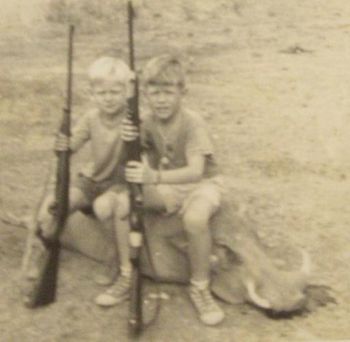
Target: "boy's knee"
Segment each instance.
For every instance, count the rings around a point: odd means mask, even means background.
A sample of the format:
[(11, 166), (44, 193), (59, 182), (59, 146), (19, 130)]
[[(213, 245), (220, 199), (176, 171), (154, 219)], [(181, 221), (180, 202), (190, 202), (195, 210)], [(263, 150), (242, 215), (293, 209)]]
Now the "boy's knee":
[(200, 234), (207, 231), (208, 230), (208, 226), (209, 218), (206, 214), (196, 211), (191, 210), (187, 210), (183, 217), (183, 221), (184, 227), (185, 232), (192, 235)]
[(115, 205), (116, 200), (112, 197), (114, 196), (101, 196), (96, 199), (93, 204), (93, 210), (96, 216), (99, 220), (104, 221), (111, 218), (113, 214), (113, 208)]
[(83, 191), (79, 188), (75, 187), (71, 187), (69, 191), (70, 191), (69, 196), (69, 209), (70, 213), (72, 213), (83, 208), (89, 207), (90, 206), (90, 202)]
[(209, 222), (214, 213), (217, 211), (218, 207), (216, 204), (211, 201), (209, 201), (204, 198), (197, 198), (191, 200), (188, 204), (183, 212), (183, 219), (184, 229), (186, 233), (193, 234), (200, 234), (209, 230)]
[(118, 218), (122, 219), (128, 216), (129, 212), (129, 200), (127, 194), (121, 193), (113, 193), (111, 192), (101, 196), (94, 201), (93, 206), (94, 212), (98, 219), (103, 221), (112, 218), (115, 214)]
[(128, 194), (123, 192), (124, 193), (119, 193), (115, 196), (117, 196), (117, 208), (116, 215), (117, 215), (119, 219), (124, 219), (129, 215), (130, 209), (129, 197)]
[(38, 224), (33, 224), (33, 231), (35, 230), (34, 234), (35, 233), (39, 230), (40, 230), (40, 234), (45, 238), (49, 239), (50, 238), (54, 235), (56, 226), (54, 223), (54, 218), (52, 214), (52, 209), (51, 209), (54, 205), (54, 196), (50, 195), (43, 201), (43, 203), (40, 208), (37, 219)]
[(39, 225), (40, 235), (45, 239), (49, 240), (53, 238), (58, 228), (54, 221), (54, 218), (50, 215), (48, 218), (42, 221), (39, 221)]

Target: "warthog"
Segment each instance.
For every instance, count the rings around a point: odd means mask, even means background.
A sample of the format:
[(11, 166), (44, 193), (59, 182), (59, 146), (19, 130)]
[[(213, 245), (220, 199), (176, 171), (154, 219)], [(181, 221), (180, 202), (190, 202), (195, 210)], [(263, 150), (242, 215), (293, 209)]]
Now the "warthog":
[[(275, 313), (291, 313), (302, 309), (306, 303), (306, 292), (311, 269), (310, 257), (305, 251), (301, 251), (302, 258), (302, 264), (299, 270), (293, 271), (287, 271), (278, 268), (257, 236), (250, 228), (240, 226), (232, 230), (232, 239), (216, 237), (217, 246), (220, 246), (218, 254), (223, 254), (226, 266), (217, 273), (213, 283), (213, 290), (220, 297), (229, 302), (241, 302), (246, 301), (262, 309), (268, 310)], [(223, 234), (218, 232), (224, 236), (227, 236), (227, 232)]]
[[(230, 303), (237, 303), (248, 302), (262, 309), (277, 313), (288, 313), (297, 311), (302, 309), (306, 301), (305, 291), (308, 284), (308, 275), (310, 271), (310, 261), (308, 255), (303, 252), (303, 258), (302, 267), (297, 271), (287, 271), (278, 268), (268, 254), (265, 248), (253, 230), (242, 223), (236, 222), (223, 222), (219, 220), (212, 222), (216, 226), (213, 230), (214, 241), (212, 289), (217, 296)], [(145, 274), (161, 281), (180, 282), (187, 282), (189, 278), (189, 266), (186, 254), (186, 240), (182, 232), (180, 219), (174, 217), (165, 217), (146, 215), (145, 220), (146, 222), (148, 253), (144, 249), (142, 267)], [(113, 254), (113, 240), (107, 232), (102, 230), (99, 224), (90, 217), (77, 213), (69, 219), (66, 230), (62, 238), (63, 244), (67, 247), (100, 261), (107, 261)], [(26, 253), (28, 258), (31, 253)]]

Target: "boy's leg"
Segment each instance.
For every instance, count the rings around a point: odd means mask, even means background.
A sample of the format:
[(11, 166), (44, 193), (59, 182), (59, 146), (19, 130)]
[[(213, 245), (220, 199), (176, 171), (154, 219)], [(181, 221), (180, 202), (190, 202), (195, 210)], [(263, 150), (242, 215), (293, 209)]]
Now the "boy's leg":
[(129, 212), (129, 198), (126, 192), (115, 193), (110, 190), (96, 199), (93, 205), (94, 211), (97, 217), (106, 224), (112, 224), (115, 234), (115, 242), (118, 252), (120, 264), (120, 275), (115, 283), (106, 291), (98, 296), (95, 301), (98, 305), (105, 306), (113, 306), (128, 298), (131, 280), (131, 274), (132, 268), (130, 260), (129, 234), (130, 230), (128, 218)]
[(218, 207), (206, 196), (197, 196), (191, 202), (187, 204), (186, 208), (183, 214), (184, 229), (188, 239), (188, 252), (191, 270), (191, 283), (189, 292), (191, 299), (199, 314), (201, 321), (208, 325), (214, 325), (220, 323), (224, 318), (224, 313), (214, 300), (210, 292), (209, 286), (210, 278), (210, 257), (212, 244), (209, 226), (209, 222)]
[[(119, 193), (118, 194), (110, 192), (103, 195), (94, 201), (94, 210), (97, 217), (104, 221), (110, 219), (114, 227), (115, 232), (116, 244), (118, 249), (120, 262), (120, 276), (115, 284), (105, 292), (98, 296), (95, 301), (98, 305), (105, 306), (111, 306), (117, 304), (128, 297), (130, 288), (132, 267), (130, 260), (130, 254), (129, 237), (130, 229), (128, 217), (130, 211), (129, 196), (127, 192)], [(163, 194), (158, 191), (157, 187), (153, 186), (144, 186), (144, 208), (151, 210), (164, 211), (167, 207), (163, 199)]]
[[(108, 249), (106, 256), (106, 260), (103, 264), (99, 266), (99, 271), (97, 271), (93, 278), (96, 284), (103, 286), (108, 286), (114, 283), (118, 273), (118, 256), (116, 248)], [(96, 214), (94, 210), (95, 215), (101, 223), (102, 227), (99, 228), (104, 229), (104, 233), (106, 237), (109, 241), (113, 241), (113, 246), (115, 240), (114, 223), (112, 218), (101, 220)]]
[[(45, 199), (42, 204), (39, 210), (38, 217), (38, 225), (44, 238), (49, 238), (54, 234), (53, 227), (52, 223), (54, 218), (52, 214), (50, 213), (51, 209), (55, 202), (55, 198), (53, 194), (49, 194)], [(69, 190), (69, 212), (70, 214), (78, 210), (88, 206), (90, 202), (83, 190), (77, 187), (71, 187)]]
[[(188, 251), (191, 269), (191, 277), (190, 296), (194, 304), (200, 315), (200, 319), (207, 325), (214, 325), (220, 323), (224, 318), (224, 313), (221, 309), (215, 302), (210, 292), (209, 287), (210, 258), (211, 252), (211, 237), (209, 227), (209, 222), (211, 218), (218, 209), (220, 204), (220, 192), (217, 186), (213, 184), (203, 184), (196, 188), (191, 185), (181, 187), (182, 190), (176, 189), (179, 187), (169, 185), (153, 186), (144, 186), (144, 205), (146, 209), (150, 209), (157, 210), (161, 212), (174, 213), (182, 206), (181, 212), (183, 216), (184, 229), (189, 242)], [(185, 193), (190, 195), (183, 201)]]
[(213, 212), (212, 204), (204, 198), (199, 198), (188, 205), (183, 215), (183, 222), (184, 228), (188, 241), (188, 252), (191, 270), (191, 281), (198, 282), (208, 281), (210, 268), (210, 257), (212, 244), (211, 241), (211, 237), (209, 229), (209, 221)]

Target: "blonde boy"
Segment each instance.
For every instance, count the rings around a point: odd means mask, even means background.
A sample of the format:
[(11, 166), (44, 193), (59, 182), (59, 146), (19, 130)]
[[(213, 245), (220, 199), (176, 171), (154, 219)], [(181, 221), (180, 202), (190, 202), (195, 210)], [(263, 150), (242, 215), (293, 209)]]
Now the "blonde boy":
[[(77, 152), (85, 143), (90, 142), (91, 148), (91, 156), (90, 161), (79, 173), (76, 181), (70, 187), (70, 213), (92, 206), (94, 212), (98, 219), (114, 227), (120, 262), (120, 275), (110, 291), (114, 290), (114, 301), (121, 301), (128, 296), (129, 283), (131, 268), (129, 257), (128, 235), (129, 229), (128, 221), (129, 203), (127, 189), (125, 184), (123, 167), (125, 160), (123, 153), (120, 124), (126, 114), (127, 97), (133, 75), (128, 66), (121, 60), (111, 57), (103, 57), (96, 60), (89, 69), (88, 74), (90, 84), (93, 107), (82, 116), (73, 130), (71, 138), (61, 135), (56, 138), (55, 151), (69, 150), (73, 153)], [(39, 213), (39, 225), (43, 238), (49, 239), (53, 232), (50, 230), (52, 217), (49, 210), (54, 204), (53, 196), (51, 195), (46, 198)], [(105, 305), (105, 293), (96, 298), (96, 304)]]
[[(129, 182), (144, 183), (145, 206), (162, 210), (168, 213), (181, 215), (184, 229), (188, 239), (188, 253), (191, 271), (189, 294), (202, 322), (208, 325), (216, 325), (224, 319), (224, 313), (214, 300), (209, 290), (210, 274), (211, 235), (209, 228), (209, 222), (220, 206), (221, 194), (221, 181), (213, 155), (213, 147), (204, 122), (199, 115), (188, 110), (182, 106), (182, 99), (185, 93), (185, 79), (182, 67), (178, 59), (166, 54), (151, 60), (146, 66), (143, 74), (144, 94), (150, 108), (150, 114), (144, 119), (141, 133), (148, 162), (140, 163), (135, 161), (129, 162), (126, 171), (126, 178)], [(130, 121), (126, 120), (123, 126), (123, 140), (128, 141), (133, 140), (137, 134)]]

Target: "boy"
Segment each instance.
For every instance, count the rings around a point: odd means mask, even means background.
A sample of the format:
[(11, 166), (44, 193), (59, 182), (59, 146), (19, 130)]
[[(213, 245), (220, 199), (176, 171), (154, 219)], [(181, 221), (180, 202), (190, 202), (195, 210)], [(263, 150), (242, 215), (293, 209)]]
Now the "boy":
[[(144, 184), (145, 206), (149, 208), (160, 209), (169, 214), (177, 213), (182, 216), (184, 230), (188, 240), (188, 253), (190, 264), (191, 274), (189, 294), (202, 322), (208, 325), (214, 325), (220, 323), (224, 318), (224, 313), (214, 300), (209, 290), (211, 238), (209, 227), (209, 221), (219, 208), (221, 193), (221, 180), (213, 156), (213, 148), (203, 120), (197, 115), (182, 107), (182, 99), (185, 93), (185, 79), (181, 63), (175, 58), (166, 54), (151, 60), (146, 66), (143, 74), (144, 94), (151, 112), (143, 121), (141, 135), (147, 157), (146, 162), (142, 163), (134, 161), (129, 162), (126, 168), (126, 181)], [(137, 135), (136, 131), (129, 120), (124, 120), (123, 129), (123, 140), (132, 141)]]
[[(128, 237), (129, 227), (127, 218), (129, 205), (128, 194), (124, 178), (123, 165), (125, 161), (125, 156), (123, 152), (123, 142), (121, 138), (120, 125), (127, 112), (127, 100), (133, 75), (128, 66), (121, 60), (110, 57), (101, 57), (92, 64), (88, 72), (92, 101), (94, 105), (92, 109), (82, 116), (73, 130), (70, 138), (60, 134), (56, 140), (55, 151), (70, 150), (73, 154), (80, 149), (86, 142), (90, 141), (92, 157), (91, 161), (78, 175), (77, 181), (70, 187), (70, 212), (91, 207), (98, 219), (114, 227), (120, 262), (120, 275), (113, 287), (115, 300), (120, 301), (127, 297), (128, 293), (131, 270), (131, 265), (129, 259), (129, 252)], [(53, 195), (49, 195), (44, 202), (39, 212), (38, 221), (43, 238), (49, 239), (53, 232), (50, 231), (52, 218), (50, 211), (54, 203)], [(26, 277), (34, 279), (39, 275), (35, 271), (36, 264), (33, 269), (26, 270)], [(96, 298), (97, 304), (104, 304), (103, 295)], [(40, 245), (39, 241), (34, 239), (34, 244)], [(40, 247), (37, 252), (40, 258)], [(36, 263), (41, 259), (31, 261)]]

